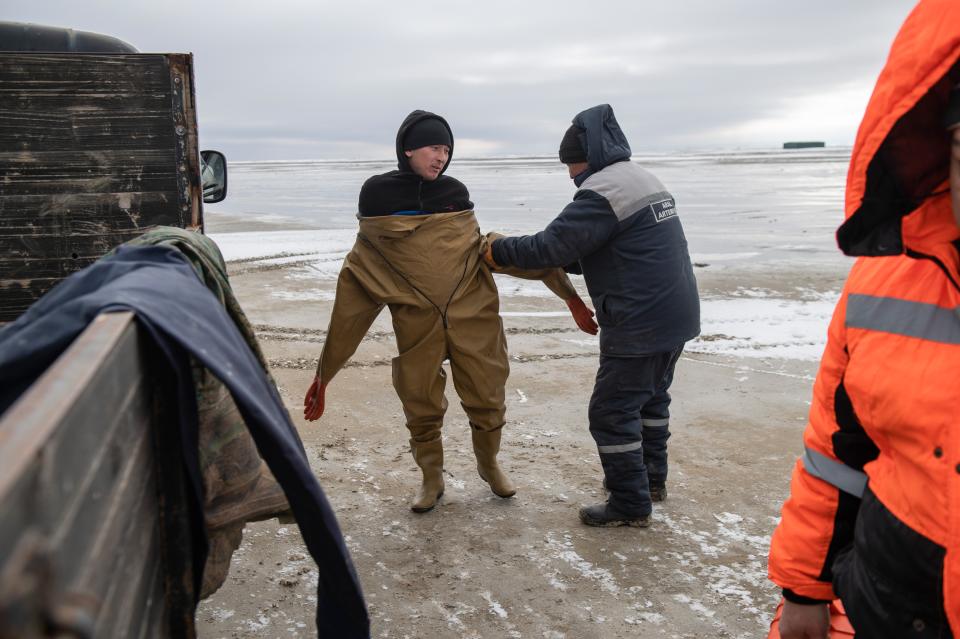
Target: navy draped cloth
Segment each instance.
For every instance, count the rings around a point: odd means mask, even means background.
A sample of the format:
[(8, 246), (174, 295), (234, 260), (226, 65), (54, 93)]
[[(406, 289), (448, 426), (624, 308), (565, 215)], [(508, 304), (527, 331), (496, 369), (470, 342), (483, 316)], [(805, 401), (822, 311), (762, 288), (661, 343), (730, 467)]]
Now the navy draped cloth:
[(99, 313), (131, 310), (159, 349), (176, 378), (180, 439), (194, 503), (194, 577), (200, 579), (207, 549), (201, 518), (202, 490), (198, 461), (198, 417), (190, 364), (191, 355), (215, 374), (229, 389), (262, 456), (286, 494), (306, 544), (319, 569), (317, 604), (318, 637), (369, 638), (369, 620), (359, 581), (334, 514), (309, 464), (302, 444), (277, 391), (218, 299), (205, 287), (186, 258), (177, 250), (168, 246), (120, 247), (116, 253), (65, 279), (14, 322), (0, 330), (0, 413), (4, 412), (30, 384), (39, 377)]

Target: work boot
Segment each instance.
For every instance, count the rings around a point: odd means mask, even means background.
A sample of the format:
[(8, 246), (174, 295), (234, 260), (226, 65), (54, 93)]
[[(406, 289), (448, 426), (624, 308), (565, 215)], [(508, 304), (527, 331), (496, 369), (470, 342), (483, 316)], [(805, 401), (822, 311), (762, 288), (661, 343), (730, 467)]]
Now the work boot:
[(584, 507), (579, 510), (579, 515), (581, 522), (588, 526), (601, 527), (616, 527), (620, 526), (641, 527), (648, 527), (650, 524), (650, 516), (632, 516), (624, 514), (614, 508), (607, 503), (602, 503)]
[(667, 491), (665, 483), (661, 484), (651, 484), (649, 488), (651, 500), (654, 502), (663, 502), (667, 497)]
[(438, 438), (433, 441), (422, 443), (411, 441), (412, 451), (415, 460), (422, 472), (422, 484), (411, 506), (412, 511), (418, 513), (424, 513), (433, 509), (444, 492), (443, 469), (443, 453), (442, 440)]
[(472, 428), (472, 440), (480, 477), (488, 483), (493, 493), (502, 498), (508, 498), (516, 495), (516, 487), (500, 468), (496, 458), (499, 451), (502, 428), (494, 431), (482, 431)]

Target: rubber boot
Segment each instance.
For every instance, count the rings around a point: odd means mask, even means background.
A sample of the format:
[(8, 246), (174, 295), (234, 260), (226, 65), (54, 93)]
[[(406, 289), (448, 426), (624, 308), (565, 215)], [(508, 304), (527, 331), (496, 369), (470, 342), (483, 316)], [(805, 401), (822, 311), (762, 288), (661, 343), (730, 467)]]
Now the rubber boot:
[(415, 460), (422, 472), (422, 484), (411, 506), (412, 511), (419, 513), (424, 513), (433, 509), (444, 492), (443, 469), (443, 453), (442, 440), (438, 438), (433, 441), (422, 443), (411, 441), (412, 451)]
[(492, 491), (499, 497), (508, 498), (516, 494), (515, 486), (502, 470), (499, 465), (496, 458), (500, 447), (501, 429), (488, 432), (472, 429), (472, 439), (480, 477), (489, 484)]

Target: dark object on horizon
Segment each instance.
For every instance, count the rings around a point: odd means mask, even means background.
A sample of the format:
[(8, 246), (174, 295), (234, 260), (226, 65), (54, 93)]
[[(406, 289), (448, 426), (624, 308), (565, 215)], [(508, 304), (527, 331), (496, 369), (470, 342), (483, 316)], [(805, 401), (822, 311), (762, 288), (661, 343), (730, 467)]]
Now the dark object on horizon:
[(821, 141), (793, 141), (783, 143), (783, 149), (794, 149), (817, 148), (821, 148), (825, 147), (825, 143)]

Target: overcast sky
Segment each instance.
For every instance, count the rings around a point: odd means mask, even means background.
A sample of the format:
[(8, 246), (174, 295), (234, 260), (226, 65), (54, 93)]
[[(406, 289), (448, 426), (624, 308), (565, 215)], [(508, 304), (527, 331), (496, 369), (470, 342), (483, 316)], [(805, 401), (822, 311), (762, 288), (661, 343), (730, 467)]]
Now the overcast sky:
[(473, 0), (467, 2), (278, 0), (189, 1), (4, 0), (0, 18), (106, 33), (123, 39), (144, 52), (194, 52), (201, 146), (223, 150), (231, 160), (353, 158), (392, 159), (395, 130), (408, 111), (420, 108), (443, 114), (453, 126), (458, 157), (555, 153), (563, 133), (576, 112), (602, 102), (611, 103), (635, 152), (728, 148), (779, 147), (785, 140), (824, 140), (830, 145), (851, 145), (872, 87), (897, 29), (915, 3), (911, 0), (692, 0), (659, 1)]

